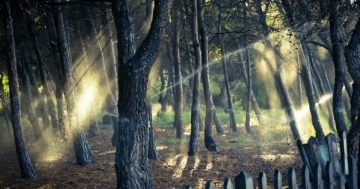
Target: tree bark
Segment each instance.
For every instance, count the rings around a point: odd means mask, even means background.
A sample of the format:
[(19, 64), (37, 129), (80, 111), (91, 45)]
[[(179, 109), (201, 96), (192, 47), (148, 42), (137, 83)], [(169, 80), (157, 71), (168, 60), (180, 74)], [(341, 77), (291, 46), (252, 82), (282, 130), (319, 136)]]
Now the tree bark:
[[(355, 157), (358, 155), (359, 151), (360, 127), (360, 121), (359, 117), (360, 115), (359, 108), (360, 74), (360, 21), (358, 21), (354, 30), (351, 38), (348, 44), (345, 48), (345, 56), (349, 72), (351, 76), (354, 81), (351, 107), (352, 111), (352, 125), (348, 133), (348, 149), (349, 153)], [(357, 116), (354, 115), (357, 114)]]
[(200, 92), (199, 90), (201, 66), (201, 56), (198, 29), (198, 19), (197, 0), (192, 0), (192, 22), (191, 26), (192, 30), (193, 46), (195, 58), (194, 70), (193, 83), (193, 96), (192, 100), (191, 117), (191, 130), (188, 155), (192, 156), (197, 154), (198, 148), (198, 136), (199, 128), (198, 130), (199, 122), (199, 118), (200, 114), (199, 110), (200, 106), (199, 97)]
[(175, 103), (175, 113), (174, 124), (174, 128), (176, 128), (176, 138), (183, 138), (183, 132), (184, 132), (182, 116), (183, 102), (183, 89), (182, 85), (181, 68), (180, 60), (179, 37), (180, 32), (179, 27), (179, 16), (180, 18), (179, 11), (180, 7), (179, 4), (179, 0), (178, 4), (173, 6), (173, 35), (174, 39), (173, 44), (173, 53), (175, 80), (175, 95), (174, 93), (175, 99), (174, 97)]
[[(30, 36), (34, 50), (35, 50), (38, 61), (38, 63), (40, 74), (40, 79), (43, 87), (44, 95), (44, 102), (46, 102), (47, 109), (49, 114), (50, 114), (51, 120), (51, 125), (54, 131), (57, 132), (59, 131), (59, 126), (58, 121), (57, 114), (54, 102), (53, 103), (52, 97), (49, 86), (46, 76), (46, 70), (43, 56), (39, 47), (38, 39), (33, 30), (33, 23), (30, 17), (27, 25)], [(44, 115), (48, 118), (48, 114)]]
[(213, 137), (212, 132), (212, 128), (213, 116), (217, 116), (215, 107), (213, 103), (212, 94), (210, 88), (209, 76), (208, 55), (208, 35), (205, 27), (204, 18), (203, 13), (204, 15), (204, 8), (201, 0), (197, 0), (198, 19), (199, 31), (201, 39), (201, 59), (202, 63), (201, 78), (203, 84), (203, 88), (206, 106), (205, 124), (204, 137), (205, 147), (210, 151), (220, 152), (218, 145)]
[(332, 56), (335, 68), (335, 79), (333, 95), (333, 110), (334, 118), (336, 123), (336, 127), (339, 137), (346, 129), (345, 123), (342, 111), (342, 92), (344, 75), (343, 64), (342, 66), (341, 55), (342, 51), (341, 48), (338, 33), (338, 29), (339, 23), (337, 9), (337, 2), (336, 0), (332, 0), (330, 11), (329, 23), (330, 25), (330, 35), (332, 46)]
[(148, 165), (149, 129), (151, 119), (149, 117), (149, 108), (146, 102), (146, 94), (149, 74), (159, 48), (162, 36), (168, 17), (171, 4), (171, 0), (155, 0), (155, 5), (152, 22), (149, 32), (134, 55), (133, 51), (134, 43), (131, 25), (131, 13), (129, 10), (129, 0), (115, 0), (112, 5), (112, 9), (117, 30), (118, 42), (118, 62), (119, 66), (118, 75), (119, 94), (118, 107), (119, 114), (118, 133), (118, 139), (116, 147), (115, 160), (115, 167), (117, 178), (117, 189), (140, 188), (152, 189), (153, 185), (151, 175)]
[[(29, 120), (33, 128), (34, 132), (34, 136), (36, 140), (38, 140), (42, 138), (42, 133), (41, 128), (32, 103), (32, 97), (30, 89), (29, 84), (28, 78), (25, 71), (23, 67), (20, 63), (17, 63), (17, 68), (20, 79), (20, 90), (22, 93), (21, 98), (22, 102), (23, 102), (21, 107), (24, 112), (26, 112), (28, 120)], [(20, 52), (20, 57), (21, 55), (24, 64), (28, 64), (27, 59), (24, 54)]]
[(308, 100), (312, 121), (313, 126), (316, 132), (316, 138), (318, 138), (318, 140), (325, 140), (325, 136), (322, 129), (319, 118), (316, 108), (316, 101), (315, 97), (313, 84), (310, 71), (309, 68), (309, 62), (306, 58), (305, 53), (305, 49), (303, 41), (300, 40), (300, 45), (301, 47), (299, 51), (300, 51), (302, 59), (301, 68), (301, 74)]
[[(66, 102), (68, 122), (68, 126), (71, 133), (68, 133), (69, 136), (67, 136), (73, 143), (75, 151), (76, 160), (78, 165), (82, 166), (91, 165), (91, 157), (93, 154), (83, 132), (79, 127), (78, 119), (76, 109), (75, 89), (74, 86), (71, 73), (71, 61), (70, 54), (66, 37), (64, 26), (63, 17), (59, 7), (55, 7), (54, 14), (54, 20), (57, 36), (57, 41), (58, 49), (60, 54), (62, 75), (61, 82), (61, 89), (63, 90)], [(58, 0), (54, 1), (58, 3)]]
[(23, 132), (21, 118), (20, 104), (18, 90), (18, 83), (16, 63), (15, 42), (11, 13), (10, 5), (9, 0), (6, 0), (1, 2), (2, 7), (3, 21), (5, 33), (6, 50), (6, 54), (8, 63), (7, 64), (9, 80), (10, 96), (11, 118), (13, 129), (17, 156), (20, 167), (22, 177), (36, 179), (36, 174), (32, 166), (27, 150)]
[(48, 33), (50, 41), (51, 50), (54, 57), (56, 68), (58, 72), (58, 80), (55, 85), (55, 92), (58, 118), (59, 130), (62, 137), (65, 138), (66, 129), (65, 118), (65, 114), (63, 104), (63, 93), (60, 82), (63, 77), (63, 74), (61, 68), (61, 62), (60, 53), (58, 49), (57, 41), (57, 37), (55, 25), (53, 18), (53, 14), (51, 10), (49, 9), (45, 9), (45, 14), (46, 26)]
[[(220, 34), (218, 37), (221, 53), (221, 60), (224, 76), (225, 85), (226, 89), (227, 98), (229, 117), (230, 115), (230, 122), (229, 126), (233, 131), (237, 131), (237, 127), (235, 117), (231, 95), (230, 88), (230, 86), (228, 78), (227, 65), (225, 55), (226, 57), (225, 52), (222, 35)], [(222, 25), (221, 20), (221, 7), (219, 7), (218, 24), (218, 33), (221, 33), (221, 29)]]

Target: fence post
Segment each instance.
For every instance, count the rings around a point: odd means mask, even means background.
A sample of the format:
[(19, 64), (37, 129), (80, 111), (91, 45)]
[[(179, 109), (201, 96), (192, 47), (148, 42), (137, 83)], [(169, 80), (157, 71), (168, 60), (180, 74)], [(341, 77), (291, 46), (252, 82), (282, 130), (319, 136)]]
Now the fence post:
[(327, 189), (334, 189), (334, 176), (332, 163), (329, 160), (326, 165), (326, 172), (327, 172), (325, 180), (325, 185)]
[(322, 189), (324, 188), (322, 178), (322, 171), (321, 167), (319, 163), (316, 163), (315, 166), (315, 180), (314, 185), (315, 189)]
[(235, 178), (235, 189), (253, 189), (253, 180), (251, 176), (247, 173), (243, 171), (241, 171), (239, 175)]
[(276, 169), (274, 175), (274, 188), (277, 189), (282, 189), (282, 176), (280, 170)]
[(338, 144), (336, 136), (332, 133), (331, 133), (326, 136), (326, 140), (328, 145), (330, 161), (331, 161), (334, 171), (335, 169), (335, 175), (333, 176), (337, 176), (342, 174), (341, 165), (340, 167), (339, 159), (338, 148)]
[(297, 183), (296, 182), (296, 176), (295, 169), (292, 167), (291, 166), (288, 170), (288, 177), (289, 189), (297, 189), (298, 187)]
[(349, 157), (349, 168), (348, 181), (348, 185), (350, 189), (356, 189), (358, 188), (357, 181), (357, 165), (356, 160), (351, 154)]
[(231, 179), (227, 178), (225, 178), (224, 182), (223, 189), (234, 189), (233, 184), (232, 185)]
[(207, 181), (205, 187), (205, 189), (215, 189), (214, 185), (209, 181)]
[(346, 131), (343, 131), (342, 135), (340, 137), (341, 140), (340, 141), (341, 158), (342, 159), (341, 163), (342, 163), (343, 174), (346, 175), (350, 174), (349, 173), (348, 159), (347, 142)]
[(302, 180), (301, 178), (302, 182), (302, 187), (300, 188), (305, 189), (309, 189), (311, 186), (309, 172), (308, 166), (307, 165), (303, 165), (301, 174)]
[(266, 189), (267, 187), (267, 180), (265, 172), (260, 172), (259, 175), (258, 179), (259, 189)]
[[(311, 168), (311, 165), (307, 156), (301, 140), (299, 139), (297, 139), (297, 146), (298, 148), (303, 161), (308, 168)], [(314, 176), (312, 172), (313, 171), (309, 172), (310, 176), (309, 174), (310, 178), (314, 178)]]

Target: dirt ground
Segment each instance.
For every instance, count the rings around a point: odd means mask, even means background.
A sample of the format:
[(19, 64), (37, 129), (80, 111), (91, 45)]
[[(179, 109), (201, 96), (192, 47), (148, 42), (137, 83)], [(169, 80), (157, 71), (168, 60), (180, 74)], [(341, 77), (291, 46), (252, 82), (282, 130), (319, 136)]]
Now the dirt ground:
[[(221, 153), (208, 152), (205, 148), (202, 135), (199, 140), (199, 152), (197, 156), (187, 157), (188, 141), (188, 133), (182, 141), (175, 139), (175, 130), (170, 126), (155, 126), (155, 132), (158, 154), (158, 160), (149, 160), (155, 188), (159, 189), (182, 188), (186, 185), (190, 185), (194, 188), (204, 188), (206, 181), (210, 180), (218, 188), (222, 188), (223, 180), (228, 177), (233, 180), (241, 171), (245, 171), (251, 175), (256, 186), (259, 172), (263, 171), (266, 173), (269, 187), (273, 185), (273, 176), (275, 168), (281, 170), (283, 178), (286, 183), (288, 166), (294, 167), (299, 175), (302, 164), (301, 159), (293, 142), (288, 142), (288, 138), (284, 138), (283, 131), (278, 131), (280, 137), (273, 133), (271, 138), (263, 139), (259, 136), (269, 134), (273, 129), (254, 128), (256, 135), (250, 136), (241, 129), (235, 133), (227, 131), (223, 134), (213, 134), (220, 147)], [(115, 148), (111, 146), (112, 126), (102, 124), (99, 136), (87, 138), (95, 155), (91, 166), (81, 167), (76, 164), (72, 149), (63, 150), (59, 147), (64, 142), (49, 140), (47, 147), (40, 148), (34, 141), (30, 131), (25, 131), (29, 154), (37, 176), (37, 180), (27, 179), (22, 179), (17, 161), (13, 139), (3, 133), (0, 142), (0, 189), (21, 188), (37, 188), (41, 189), (54, 188), (116, 188), (116, 176), (114, 168), (114, 160)]]

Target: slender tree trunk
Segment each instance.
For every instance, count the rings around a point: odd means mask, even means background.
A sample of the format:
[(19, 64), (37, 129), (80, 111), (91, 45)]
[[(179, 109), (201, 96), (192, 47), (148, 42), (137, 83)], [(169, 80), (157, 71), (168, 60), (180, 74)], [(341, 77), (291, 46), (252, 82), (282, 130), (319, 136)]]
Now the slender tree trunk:
[(308, 102), (311, 114), (312, 122), (314, 128), (316, 132), (316, 137), (320, 140), (324, 140), (325, 136), (322, 129), (319, 118), (316, 108), (316, 101), (315, 97), (313, 84), (310, 71), (309, 68), (309, 62), (306, 58), (305, 53), (305, 48), (303, 43), (304, 42), (300, 40), (300, 42), (301, 48), (299, 53), (301, 53), (302, 60), (301, 69), (301, 74), (308, 100)]
[(55, 62), (58, 73), (58, 80), (56, 83), (55, 87), (55, 92), (57, 109), (57, 113), (59, 128), (59, 130), (63, 138), (65, 138), (66, 129), (65, 120), (65, 114), (63, 104), (63, 91), (62, 91), (60, 82), (63, 75), (60, 65), (61, 65), (61, 62), (60, 53), (58, 49), (57, 42), (57, 37), (55, 25), (53, 18), (53, 15), (50, 9), (45, 9), (45, 17), (47, 29), (50, 40), (51, 50), (54, 57)]
[(212, 94), (210, 88), (209, 76), (208, 55), (208, 39), (207, 32), (205, 26), (203, 14), (203, 9), (202, 0), (197, 0), (198, 20), (199, 30), (201, 38), (201, 59), (202, 63), (201, 78), (203, 84), (203, 88), (206, 105), (205, 125), (204, 138), (205, 146), (209, 151), (213, 151), (220, 152), (218, 145), (214, 139), (212, 133), (212, 128), (213, 116), (217, 116), (214, 104), (213, 105)]
[[(250, 97), (251, 103), (253, 107), (255, 114), (256, 114), (259, 125), (262, 125), (266, 123), (263, 121), (261, 111), (256, 99), (256, 98), (253, 92), (252, 87), (250, 89)], [(248, 78), (249, 78), (246, 70), (245, 65), (243, 62), (246, 62), (243, 60), (243, 56), (241, 52), (239, 52), (238, 55), (238, 59), (241, 63), (239, 68), (243, 79), (247, 87), (249, 83)], [(238, 49), (241, 49), (241, 46), (237, 42)]]
[(10, 96), (11, 115), (11, 119), (13, 127), (16, 151), (18, 160), (20, 166), (21, 174), (23, 178), (29, 178), (36, 179), (36, 174), (32, 166), (27, 150), (23, 132), (21, 118), (20, 104), (18, 90), (18, 83), (16, 63), (15, 42), (11, 15), (10, 6), (9, 0), (6, 0), (1, 2), (2, 5), (3, 21), (5, 33), (6, 51), (7, 58), (8, 64), (7, 62), (9, 80)]
[(174, 67), (175, 77), (175, 111), (174, 126), (176, 129), (176, 138), (183, 138), (183, 132), (184, 132), (182, 116), (183, 102), (183, 90), (182, 83), (181, 70), (180, 61), (179, 36), (180, 32), (179, 27), (179, 16), (180, 18), (179, 11), (180, 7), (179, 4), (173, 6), (173, 37), (174, 35), (173, 50)]
[(199, 96), (200, 92), (199, 89), (201, 65), (201, 56), (198, 29), (198, 19), (197, 4), (197, 0), (192, 0), (192, 28), (193, 46), (195, 58), (195, 60), (193, 82), (193, 96), (191, 112), (191, 130), (188, 155), (192, 155), (192, 156), (196, 154), (198, 150), (198, 136), (199, 128), (198, 130), (199, 122), (199, 113), (200, 115), (199, 108), (200, 103), (199, 100)]
[[(26, 112), (28, 118), (33, 128), (34, 132), (34, 136), (36, 140), (38, 140), (42, 138), (42, 133), (41, 129), (40, 124), (36, 115), (32, 102), (32, 97), (27, 76), (23, 66), (18, 63), (17, 64), (17, 68), (20, 79), (20, 89), (22, 93), (21, 97), (22, 103), (22, 107), (23, 112)], [(25, 55), (20, 53), (23, 60), (24, 64), (29, 63), (24, 61), (27, 60), (23, 57), (27, 55)]]
[[(221, 51), (221, 59), (224, 76), (224, 78), (226, 90), (228, 104), (228, 108), (230, 119), (230, 127), (233, 131), (237, 131), (237, 127), (235, 117), (231, 95), (230, 90), (230, 84), (229, 84), (227, 68), (226, 61), (225, 52), (222, 35), (220, 35), (222, 34), (218, 35), (219, 39), (219, 43)], [(218, 33), (221, 33), (221, 13), (221, 9), (219, 6), (218, 25)]]
[[(49, 86), (46, 76), (46, 70), (43, 56), (39, 47), (38, 40), (33, 30), (33, 24), (31, 20), (29, 19), (31, 21), (28, 21), (27, 25), (30, 36), (33, 46), (37, 56), (39, 69), (40, 73), (40, 79), (43, 87), (44, 95), (42, 95), (46, 98), (44, 100), (46, 103), (47, 109), (50, 115), (51, 119), (51, 125), (54, 131), (57, 132), (59, 131), (59, 126), (58, 121), (57, 114), (54, 102), (53, 103), (52, 97)], [(46, 114), (47, 117), (48, 119), (48, 115)]]
[[(70, 69), (71, 63), (70, 53), (69, 50), (65, 32), (64, 27), (63, 17), (59, 7), (55, 7), (54, 20), (57, 36), (58, 49), (60, 53), (62, 74), (63, 78), (61, 78), (61, 87), (64, 93), (65, 98), (66, 102), (67, 112), (67, 116), (69, 123), (68, 127), (71, 133), (68, 133), (69, 137), (73, 143), (75, 151), (76, 160), (78, 165), (82, 166), (91, 165), (91, 157), (93, 154), (83, 132), (79, 127), (78, 119), (76, 111), (76, 107), (75, 90)], [(58, 0), (55, 1), (58, 2)]]
[[(313, 72), (316, 78), (317, 83), (319, 87), (320, 93), (321, 95), (325, 95), (326, 93), (323, 85), (322, 82), (320, 75), (314, 61), (313, 56), (308, 46), (306, 46), (306, 49), (308, 53), (309, 57), (309, 61)], [(335, 123), (334, 116), (331, 104), (331, 100), (330, 99), (327, 103), (326, 101), (326, 107), (329, 114), (329, 124), (331, 129), (335, 130)]]

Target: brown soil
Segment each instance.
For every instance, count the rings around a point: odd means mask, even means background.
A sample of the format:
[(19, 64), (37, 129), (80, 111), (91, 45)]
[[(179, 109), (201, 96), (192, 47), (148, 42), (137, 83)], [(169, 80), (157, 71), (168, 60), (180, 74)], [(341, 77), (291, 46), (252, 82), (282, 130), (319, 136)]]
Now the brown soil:
[[(201, 136), (199, 140), (199, 152), (197, 156), (191, 157), (187, 156), (188, 140), (188, 134), (181, 142), (175, 138), (175, 130), (169, 126), (156, 126), (155, 130), (158, 152), (158, 160), (149, 160), (150, 167), (152, 172), (154, 185), (156, 189), (182, 188), (186, 185), (190, 185), (194, 188), (204, 188), (206, 181), (211, 180), (217, 188), (221, 188), (223, 180), (227, 177), (233, 179), (243, 170), (251, 175), (256, 186), (256, 179), (260, 171), (266, 172), (269, 187), (273, 184), (272, 177), (276, 168), (282, 171), (283, 180), (287, 181), (287, 167), (293, 166), (299, 173), (302, 163), (294, 144), (288, 144), (286, 138), (264, 140), (259, 137), (262, 133), (269, 134), (272, 129), (258, 131), (257, 127), (253, 127), (256, 132), (252, 137), (241, 130), (235, 133), (229, 132), (218, 135), (214, 133), (215, 138), (219, 145), (221, 153), (208, 152), (205, 148)], [(0, 189), (7, 188), (116, 188), (116, 176), (114, 168), (114, 160), (115, 148), (111, 146), (112, 126), (103, 125), (101, 129), (100, 135), (92, 138), (88, 138), (91, 147), (95, 154), (91, 166), (81, 167), (76, 164), (71, 150), (66, 150), (63, 156), (59, 149), (59, 143), (52, 142), (48, 144), (49, 148), (39, 149), (31, 136), (27, 136), (29, 154), (37, 175), (37, 180), (22, 179), (17, 161), (13, 139), (3, 133), (0, 142)], [(284, 131), (278, 131), (281, 137)], [(31, 134), (31, 130), (24, 132)]]

